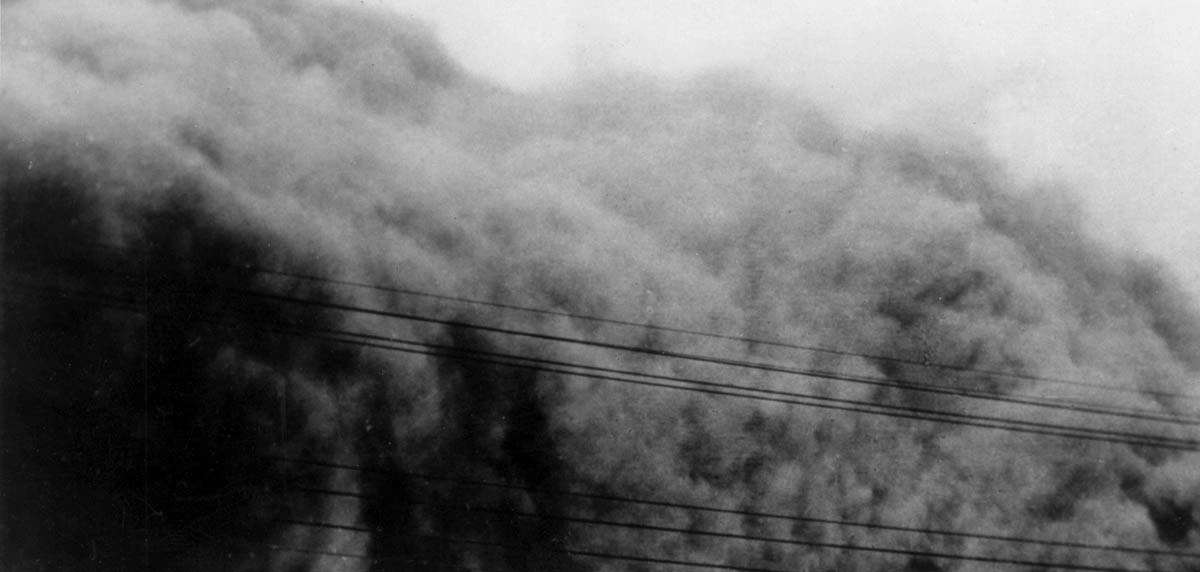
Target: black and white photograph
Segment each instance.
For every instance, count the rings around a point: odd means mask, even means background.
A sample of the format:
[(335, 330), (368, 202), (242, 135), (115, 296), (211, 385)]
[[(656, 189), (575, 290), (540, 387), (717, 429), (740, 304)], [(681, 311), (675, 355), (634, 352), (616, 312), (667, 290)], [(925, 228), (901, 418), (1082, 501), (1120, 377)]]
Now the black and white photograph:
[(15, 572), (1200, 572), (1200, 7), (1191, 2), (1102, 0), (0, 0), (0, 570)]

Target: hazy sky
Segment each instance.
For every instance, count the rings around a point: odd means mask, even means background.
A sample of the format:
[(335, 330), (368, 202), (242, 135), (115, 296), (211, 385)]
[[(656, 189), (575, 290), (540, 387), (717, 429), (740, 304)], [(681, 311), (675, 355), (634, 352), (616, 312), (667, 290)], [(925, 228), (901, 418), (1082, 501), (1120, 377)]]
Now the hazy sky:
[(1194, 293), (1200, 290), (1200, 203), (1195, 184), (1200, 172), (1200, 27), (1195, 26), (1200, 10), (1186, 2), (970, 2), (822, 2), (719, 0), (630, 1), (510, 0), (503, 2), (428, 0), (363, 0), (415, 15), (432, 24), (450, 50), (468, 69), (517, 89), (536, 89), (567, 80), (575, 74), (611, 69), (636, 69), (667, 77), (680, 77), (715, 66), (746, 68), (821, 103), (847, 121), (865, 128), (895, 126), (941, 132), (961, 129), (981, 136), (1024, 177), (1069, 179), (1080, 191), (1101, 235), (1129, 247), (1144, 249), (1175, 264)]

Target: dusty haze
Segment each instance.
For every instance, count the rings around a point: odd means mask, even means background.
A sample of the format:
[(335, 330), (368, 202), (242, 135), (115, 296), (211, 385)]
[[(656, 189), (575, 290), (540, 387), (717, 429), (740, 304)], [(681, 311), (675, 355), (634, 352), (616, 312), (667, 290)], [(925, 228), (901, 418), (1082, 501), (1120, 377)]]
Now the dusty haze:
[[(1174, 417), (1197, 416), (1200, 322), (1195, 302), (1159, 262), (1099, 244), (1085, 225), (1077, 191), (1063, 184), (1038, 184), (990, 152), (991, 142), (957, 131), (867, 129), (751, 75), (728, 70), (669, 80), (612, 71), (533, 95), (501, 88), (462, 69), (426, 25), (381, 8), (302, 1), (216, 2), (14, 0), (3, 4), (3, 89), (0, 95), (3, 249), (3, 560), (10, 570), (646, 570), (654, 566), (563, 554), (569, 548), (775, 570), (991, 570), (997, 565), (627, 529), (437, 508), (426, 503), (633, 522), (779, 538), (1132, 569), (1195, 570), (1196, 558), (1026, 545), (584, 501), (507, 489), (433, 486), (401, 477), (410, 472), (855, 521), (1178, 551), (1194, 549), (1200, 496), (1200, 455), (1187, 450), (1051, 437), (636, 386), (471, 361), (460, 352), (499, 352), (921, 410), (939, 410), (1186, 439), (1200, 438), (1194, 425), (1112, 417), (698, 363), (477, 330), (288, 304), (243, 292), (370, 308), (667, 352), (717, 355), (907, 384), (927, 383), (1024, 399), (1068, 399)], [(982, 375), (447, 302), (258, 272), (264, 268), (623, 320), (1018, 374), (1024, 378)], [(423, 356), (263, 331), (263, 323), (370, 333), (446, 345), (460, 354)], [(281, 462), (280, 456), (368, 467), (372, 472)], [(490, 541), (509, 548), (421, 540), (418, 534)], [(98, 295), (132, 300), (133, 312), (96, 303)], [(289, 520), (340, 524), (372, 532), (288, 524)], [(299, 494), (296, 488), (334, 489), (360, 496)], [(377, 561), (322, 555), (319, 551), (388, 557)]]

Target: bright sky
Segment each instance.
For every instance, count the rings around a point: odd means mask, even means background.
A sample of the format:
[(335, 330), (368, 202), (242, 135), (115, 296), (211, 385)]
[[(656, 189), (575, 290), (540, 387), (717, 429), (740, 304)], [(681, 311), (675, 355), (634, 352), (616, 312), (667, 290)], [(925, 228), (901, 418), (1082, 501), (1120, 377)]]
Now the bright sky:
[(468, 69), (516, 89), (534, 89), (564, 81), (578, 73), (607, 69), (634, 69), (677, 78), (715, 66), (747, 68), (823, 104), (842, 117), (862, 127), (892, 126), (964, 129), (983, 135), (995, 151), (1028, 177), (1059, 176), (1077, 183), (1103, 237), (1128, 247), (1141, 248), (1174, 264), (1195, 293), (1200, 291), (1200, 151), (1200, 5), (1187, 2), (1074, 1), (938, 1), (803, 2), (794, 0), (511, 0), (497, 1), (413, 0), (359, 0), (396, 9), (430, 22), (449, 49)]

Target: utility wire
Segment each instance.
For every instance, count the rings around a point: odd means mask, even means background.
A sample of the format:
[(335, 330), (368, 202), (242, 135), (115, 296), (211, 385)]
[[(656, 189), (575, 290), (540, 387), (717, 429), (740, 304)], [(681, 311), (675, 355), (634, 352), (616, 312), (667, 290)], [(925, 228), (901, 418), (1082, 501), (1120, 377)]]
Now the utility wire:
[[(756, 518), (771, 519), (910, 533), (914, 533), (1045, 546), (1188, 558), (1200, 558), (1200, 552), (1193, 552), (1043, 539), (941, 529), (869, 523), (846, 520), (803, 516), (785, 513), (743, 510), (626, 496), (551, 489), (491, 481), (453, 477), (408, 471), (392, 471), (342, 463), (278, 456), (264, 456), (269, 460), (371, 473), (384, 474), (418, 480), (520, 491), (544, 495), (577, 498), (596, 501), (611, 502)], [(293, 487), (299, 491), (320, 494), (365, 498), (376, 496), (366, 493), (307, 487)]]
[(390, 311), (341, 303), (321, 301), (239, 288), (234, 288), (229, 291), (241, 295), (306, 306), (463, 328), (505, 335), (516, 336), (688, 361), (791, 375), (928, 392), (1061, 410), (1109, 415), (1190, 425), (1200, 425), (1200, 420), (1137, 410), (1136, 412), (1093, 405), (1082, 405), (962, 390), (924, 384), (907, 383), (839, 374), (824, 371), (786, 367), (770, 363), (726, 358), (707, 355), (626, 345), (574, 337), (550, 334), (433, 317), (412, 313)]
[[(1111, 568), (1072, 564), (952, 553), (927, 550), (901, 549), (882, 547), (866, 547), (854, 544), (802, 540), (759, 535), (753, 535), (609, 520), (605, 519), (542, 513), (428, 501), (409, 501), (408, 505), (433, 507), (452, 511), (478, 513), (581, 524), (678, 534), (686, 536), (697, 536), (818, 548), (856, 551), (863, 550), (907, 556), (994, 563), (1000, 564), (1082, 570), (1100, 570), (1108, 572), (1152, 572), (1140, 569)], [(341, 491), (321, 491), (313, 489), (301, 489), (305, 492), (340, 496)]]
[[(476, 350), (456, 349), (452, 351), (438, 348), (436, 344), (387, 338), (387, 344), (364, 341), (360, 338), (370, 334), (332, 330), (342, 335), (319, 335), (310, 330), (260, 326), (257, 330), (413, 354), (454, 358), (540, 372), (611, 381), (635, 385), (673, 389), (712, 395), (737, 397), (824, 409), (1003, 430), (1040, 435), (1082, 439), (1092, 441), (1192, 451), (1200, 448), (1200, 441), (1165, 436), (1106, 430), (1059, 424), (867, 402), (786, 391), (757, 388), (679, 377), (658, 375), (571, 363), (569, 369), (536, 365), (551, 360)], [(624, 376), (670, 380), (673, 384), (585, 372), (578, 369), (597, 369), (616, 372)], [(246, 322), (205, 318), (216, 323), (255, 326)], [(421, 316), (422, 320), (454, 323)], [(325, 304), (296, 298), (306, 303)], [(513, 363), (513, 359), (531, 363)], [(349, 339), (343, 336), (357, 337), (361, 339)]]
[[(544, 554), (557, 554), (602, 559), (657, 564), (661, 564), (733, 571), (738, 572), (788, 572), (784, 570), (733, 565), (711, 562), (679, 560), (584, 550), (546, 547), (538, 551)], [(443, 542), (512, 550), (531, 555), (537, 554), (526, 546), (493, 541), (461, 538), (430, 534), (410, 533), (402, 533), (397, 536), (421, 540), (431, 540)], [(282, 524), (367, 533), (375, 532), (372, 528), (321, 522), (284, 519), (275, 519)], [(392, 559), (396, 556), (389, 555), (382, 558)]]
[[(670, 378), (691, 385), (759, 394), (785, 396), (829, 403), (855, 405), (889, 411), (893, 413), (874, 412), (878, 414), (910, 418), (915, 414), (923, 414), (920, 418), (935, 420), (930, 415), (947, 418), (944, 422), (993, 428), (995, 423), (1005, 423), (1023, 427), (1022, 431), (1042, 434), (1066, 436), (1062, 431), (1070, 431), (1070, 435), (1087, 439), (1193, 450), (1200, 448), (1200, 441), (1196, 440), (1013, 419), (1008, 418), (866, 402), (785, 391), (756, 388), (685, 378)], [(655, 350), (568, 337), (467, 323), (412, 314), (408, 314), (250, 291), (239, 291), (247, 296), (286, 301), (297, 304), (440, 324), (484, 331), (608, 348), (620, 349), (678, 359), (687, 359), (688, 354)], [(477, 350), (456, 350), (456, 355), (474, 361), (542, 371), (632, 383), (634, 381), (558, 369), (536, 367), (471, 357), (465, 354), (497, 355), (510, 358), (515, 356)], [(428, 348), (424, 351), (329, 336), (316, 336), (323, 339), (409, 353), (432, 355), (445, 352), (432, 344), (410, 340), (399, 340), (384, 337), (388, 342)], [(361, 338), (375, 336), (356, 332), (341, 332), (342, 334)], [(624, 375), (650, 377), (638, 372), (615, 370)], [(741, 368), (760, 369), (753, 363), (734, 363)], [(685, 388), (641, 381), (640, 385), (656, 385), (681, 389)], [(828, 379), (840, 379), (844, 376), (825, 375), (816, 376)], [(701, 356), (702, 360), (717, 363), (725, 361)], [(514, 357), (528, 361), (545, 361), (538, 358)], [(305, 335), (305, 332), (288, 332), (282, 330), (278, 333)], [(571, 367), (596, 368), (573, 363)], [(798, 369), (788, 373), (808, 375)], [(832, 409), (845, 409), (841, 407), (825, 407)], [(777, 371), (773, 367), (765, 371)], [(694, 387), (685, 389), (700, 390)]]
[[(1151, 572), (1150, 570), (1035, 561), (994, 557), (975, 556), (929, 551), (857, 545), (853, 544), (758, 537), (706, 531), (699, 531), (670, 527), (568, 517), (554, 517), (514, 511), (492, 511), (513, 516), (529, 516), (543, 518), (554, 518), (572, 522), (663, 532), (720, 537), (731, 539), (781, 543), (818, 548), (928, 558), (938, 558), (1018, 566), (1033, 566), (1043, 568), (1097, 572)], [(782, 570), (699, 561), (670, 559), (565, 548), (543, 547), (538, 552), (607, 559), (751, 572), (784, 572)], [(533, 553), (528, 547), (500, 542), (413, 533), (399, 533), (405, 537), (520, 550), (529, 553)], [(378, 529), (352, 525), (285, 519), (276, 519), (280, 523), (301, 526), (324, 528), (366, 533), (376, 533)], [(471, 508), (462, 510), (485, 512), (490, 511)]]
[[(1160, 552), (1160, 550), (1153, 550), (1131, 549), (1124, 547), (1089, 547), (1092, 548), (1099, 548), (1115, 550), (1120, 550), (1120, 552), (1145, 552), (1155, 554), (1159, 554), (1185, 556), (1194, 556), (1194, 554), (1182, 553)], [(71, 291), (49, 288), (39, 288), (43, 291), (58, 291), (61, 297), (69, 297), (78, 296), (86, 293), (77, 293), (77, 291)], [(921, 531), (930, 532), (930, 534), (948, 534), (973, 536), (964, 532), (942, 531), (937, 531), (919, 530)], [(130, 306), (130, 301), (122, 300), (126, 306), (120, 309), (131, 309), (131, 311), (137, 312), (137, 306)], [(1080, 568), (1080, 570), (1121, 570), (1121, 568)], [(700, 510), (708, 509), (713, 511), (713, 507), (691, 507)], [(874, 528), (889, 528), (889, 526), (877, 525), (870, 525)], [(1060, 546), (1075, 546), (1075, 543), (1065, 543)], [(1038, 543), (1061, 544), (1056, 542), (1044, 541)], [(770, 514), (757, 514), (757, 516), (770, 516)], [(353, 332), (342, 332), (352, 336)], [(1004, 537), (1000, 537), (1007, 541), (1011, 538)], [(772, 516), (778, 518), (786, 518), (788, 517)], [(395, 348), (383, 348), (386, 349), (397, 349)], [(85, 301), (91, 301), (89, 300), (79, 299)], [(905, 528), (899, 528), (898, 529), (905, 530)], [(636, 372), (627, 372), (631, 374)], [(650, 503), (655, 501), (646, 501)], [(846, 523), (837, 523), (841, 525)], [(862, 525), (862, 522), (857, 524)]]
[[(1059, 399), (1013, 396), (1000, 393), (961, 388), (956, 388), (907, 380), (845, 375), (822, 370), (791, 368), (765, 362), (744, 361), (705, 355), (676, 353), (576, 338), (570, 338), (568, 342), (661, 356), (734, 367), (749, 368), (764, 371), (880, 387), (895, 388), (906, 391), (913, 391), (1007, 403), (1087, 414), (1095, 414), (1183, 425), (1200, 426), (1200, 418), (1140, 409), (1098, 405), (1093, 403)], [(440, 321), (483, 330), (485, 326), (446, 321)], [(286, 297), (295, 302), (309, 302), (303, 299)], [(418, 319), (405, 314), (404, 319)], [(243, 295), (251, 291), (242, 291)]]
[(1149, 389), (1137, 389), (1121, 386), (1079, 381), (1071, 379), (981, 368), (826, 347), (690, 329), (584, 314), (489, 301), (466, 297), (439, 294), (422, 290), (380, 285), (364, 282), (330, 278), (317, 275), (244, 265), (232, 264), (228, 266), (252, 272), (400, 294), (417, 297), (467, 304), (616, 325), (730, 341), (850, 357), (990, 376), (1055, 384), (1071, 385), (1093, 389), (1135, 394), (1144, 394), (1190, 400), (1200, 400), (1200, 397), (1180, 393)]
[(866, 546), (842, 542), (815, 541), (694, 529), (554, 514), (549, 514), (427, 501), (412, 501), (406, 504), (414, 506), (427, 506), (461, 512), (477, 513), (589, 525), (714, 538), (807, 547), (811, 548), (874, 552), (907, 556), (990, 563), (1007, 565), (1057, 568), (1061, 569), (1112, 572), (1152, 572), (1148, 570), (1098, 566), (963, 554), (938, 551)]
[[(1028, 406), (1184, 425), (1200, 426), (1200, 417), (1175, 414), (1135, 407), (1107, 405), (1067, 398), (1020, 396), (1007, 395), (1001, 392), (949, 386), (906, 379), (843, 375), (821, 370), (792, 368), (771, 363), (737, 360), (701, 355), (688, 354), (679, 356), (665, 356), (736, 367), (747, 367), (787, 374), (836, 380), (842, 382), (928, 393), (1002, 402)], [(680, 330), (647, 324), (570, 314), (555, 311), (492, 303), (403, 289), (375, 286), (363, 283), (323, 278), (317, 276), (225, 263), (208, 263), (235, 269), (329, 283), (382, 290), (427, 297), (539, 313), (545, 313), (658, 330), (672, 331), (721, 339), (735, 339), (749, 343), (768, 343), (761, 340), (687, 330)], [(1134, 394), (1166, 395), (1162, 392), (1121, 387), (1121, 391)], [(646, 348), (623, 346), (624, 351), (665, 355)], [(838, 351), (843, 355), (851, 355), (871, 359), (884, 359), (879, 356)], [(972, 371), (987, 375), (1002, 375), (998, 372), (958, 368), (962, 371)], [(1077, 385), (1102, 389), (1108, 386), (1072, 381)], [(601, 342), (579, 340), (574, 343), (587, 343), (594, 346)], [(1063, 381), (1050, 378), (1040, 379), (1049, 383), (1059, 383)], [(112, 250), (125, 251), (122, 247), (109, 246)], [(797, 345), (796, 349), (810, 349)], [(1191, 397), (1178, 395), (1181, 399)], [(774, 344), (790, 347), (786, 344)]]
[[(680, 385), (591, 373), (580, 371), (481, 357), (491, 353), (477, 350), (450, 351), (428, 348), (429, 343), (404, 341), (416, 347), (407, 347), (362, 341), (335, 336), (320, 335), (281, 328), (258, 328), (263, 331), (412, 354), (452, 358), (544, 373), (551, 373), (651, 387), (657, 387), (712, 395), (738, 397), (761, 401), (804, 406), (823, 409), (878, 415), (890, 417), (1005, 430), (1040, 435), (1082, 439), (1091, 441), (1192, 451), (1200, 449), (1200, 441), (1153, 435), (1101, 430), (1090, 428), (902, 406), (872, 403), (855, 400), (749, 387), (685, 378), (672, 378), (684, 384)], [(537, 362), (538, 358), (515, 356), (515, 359)], [(639, 372), (625, 371), (625, 375), (647, 377)], [(510, 354), (496, 354), (506, 357)], [(785, 398), (772, 395), (790, 396)]]
[[(728, 396), (832, 410), (879, 415), (890, 417), (1005, 430), (1032, 434), (1080, 439), (1103, 442), (1191, 451), (1200, 448), (1200, 441), (1179, 438), (1091, 428), (990, 416), (867, 402), (786, 391), (757, 388), (672, 376), (664, 376), (571, 363), (567, 369), (536, 364), (551, 360), (476, 350), (457, 349), (450, 351), (438, 348), (436, 344), (387, 338), (388, 345), (361, 340), (366, 334), (333, 330), (343, 335), (319, 335), (310, 330), (292, 328), (264, 327), (260, 325), (258, 330), (412, 354), (454, 358), (540, 372), (611, 381), (635, 385), (673, 389), (712, 395)], [(617, 372), (621, 375), (668, 380), (674, 383), (667, 383), (577, 371), (590, 368)], [(215, 323), (254, 325), (249, 323), (201, 317)], [(449, 323), (455, 322), (419, 316), (422, 320)], [(293, 299), (301, 302), (322, 305), (326, 304), (302, 299)], [(342, 336), (360, 337), (360, 339), (348, 339)], [(513, 363), (513, 359), (531, 363)], [(390, 314), (379, 310), (368, 310), (374, 312)], [(411, 347), (403, 347), (394, 344), (405, 344)]]
[[(981, 368), (848, 350), (712, 332), (646, 323), (592, 315), (489, 301), (466, 297), (441, 294), (416, 289), (382, 285), (359, 281), (336, 279), (320, 275), (269, 268), (248, 264), (200, 261), (176, 254), (176, 259), (249, 272), (393, 293), (423, 298), (588, 321), (746, 343), (851, 357), (938, 369), (1052, 384), (1071, 385), (1096, 390), (1197, 401), (1200, 397), (1184, 393), (1081, 381), (1072, 379)], [(94, 243), (95, 248), (138, 253), (146, 249), (100, 243)]]
[[(1072, 411), (1081, 414), (1107, 415), (1131, 419), (1162, 422), (1185, 426), (1200, 426), (1198, 417), (1172, 415), (1144, 409), (1132, 408), (1119, 408), (1061, 399), (1007, 396), (1002, 393), (964, 389), (908, 380), (864, 377), (841, 374), (813, 369), (789, 368), (763, 362), (732, 360), (714, 356), (689, 354), (665, 355), (665, 350), (657, 350), (591, 341), (579, 338), (570, 338), (570, 343), (596, 345), (608, 349), (617, 348), (638, 353), (658, 355), (731, 367), (751, 368), (774, 373), (783, 373), (802, 377), (840, 381), (848, 383), (881, 387), (893, 387), (900, 390), (934, 393), (941, 395), (979, 399), (1056, 410)], [(469, 324), (451, 323), (481, 330), (483, 326)], [(293, 299), (289, 300), (301, 301), (305, 299)]]
[[(678, 377), (628, 371), (571, 362), (566, 362), (506, 354), (498, 354), (448, 345), (414, 341), (394, 337), (332, 329), (305, 327), (307, 331), (351, 336), (356, 338), (395, 343), (406, 345), (420, 344), (426, 347), (451, 351), (471, 353), (482, 353), (535, 361), (542, 363), (653, 378), (680, 381)], [(1200, 421), (1189, 418), (1179, 418), (1161, 414), (1142, 414), (1116, 410), (1083, 408), (1069, 406), (1059, 403), (1032, 402), (1021, 398), (1012, 398), (1005, 396), (975, 395), (947, 389), (936, 393), (968, 397), (984, 400), (1035, 406), (1078, 413), (1087, 413), (1166, 422), (1183, 425), (1200, 425)], [(787, 373), (792, 375), (903, 389), (914, 389), (909, 384), (862, 377), (845, 375), (819, 370), (791, 370)], [(738, 367), (761, 369), (755, 365), (747, 364)]]

